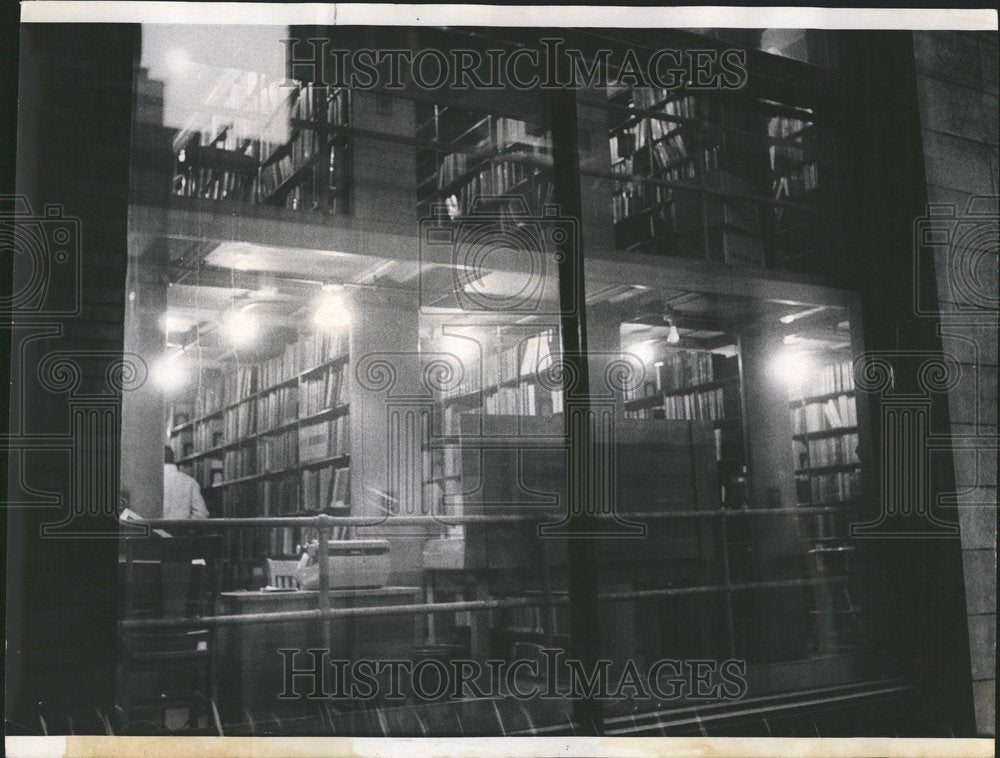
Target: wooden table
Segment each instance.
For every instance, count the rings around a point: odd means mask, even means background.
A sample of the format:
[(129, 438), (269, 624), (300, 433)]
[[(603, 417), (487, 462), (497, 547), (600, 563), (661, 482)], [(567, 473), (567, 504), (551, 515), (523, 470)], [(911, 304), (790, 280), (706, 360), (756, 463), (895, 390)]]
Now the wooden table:
[[(317, 621), (272, 622), (228, 627), (219, 630), (216, 644), (219, 652), (219, 695), (225, 720), (244, 721), (248, 716), (266, 717), (270, 713), (286, 713), (307, 708), (310, 685), (305, 677), (296, 678), (296, 689), (303, 697), (292, 700), (281, 700), (277, 697), (284, 689), (284, 664), (279, 649), (302, 650), (294, 659), (297, 670), (309, 667), (313, 658), (304, 652), (309, 648), (329, 649), (325, 684), (331, 691), (335, 685), (335, 675), (328, 659), (385, 658), (410, 658), (416, 642), (420, 617), (410, 614), (333, 620), (329, 622), (329, 647), (324, 636), (323, 624)], [(220, 613), (238, 615), (274, 612), (314, 610), (318, 607), (319, 591), (298, 590), (290, 592), (240, 591), (221, 593)], [(395, 606), (420, 602), (421, 590), (415, 587), (385, 587), (368, 589), (330, 590), (330, 606), (334, 608)]]

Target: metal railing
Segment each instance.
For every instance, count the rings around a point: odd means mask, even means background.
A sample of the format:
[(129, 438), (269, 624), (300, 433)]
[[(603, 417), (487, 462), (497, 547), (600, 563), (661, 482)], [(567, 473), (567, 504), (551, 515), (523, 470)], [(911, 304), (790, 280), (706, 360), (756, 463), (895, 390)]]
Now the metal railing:
[[(569, 604), (569, 596), (548, 593), (535, 597), (424, 603), (369, 607), (332, 608), (330, 599), (328, 537), (333, 528), (345, 526), (360, 527), (437, 525), (491, 525), (545, 523), (552, 520), (553, 514), (521, 514), (441, 516), (401, 516), (376, 519), (358, 516), (263, 517), (178, 520), (159, 519), (123, 522), (125, 527), (211, 531), (236, 529), (315, 528), (319, 539), (317, 559), (319, 573), (318, 606), (315, 610), (285, 611), (232, 615), (218, 615), (190, 618), (125, 619), (119, 622), (122, 631), (212, 628), (286, 622), (328, 621), (351, 618), (402, 615), (429, 615), (461, 611), (474, 612), (516, 608), (565, 606)], [(680, 520), (717, 521), (719, 529), (721, 581), (710, 584), (598, 593), (598, 602), (619, 602), (645, 599), (715, 594), (723, 594), (727, 644), (730, 653), (734, 653), (735, 643), (732, 597), (736, 592), (841, 584), (850, 578), (845, 575), (827, 575), (798, 578), (737, 582), (732, 581), (728, 555), (728, 523), (733, 520), (769, 518), (806, 518), (828, 514), (845, 514), (854, 511), (854, 503), (848, 502), (836, 505), (798, 506), (791, 508), (755, 508), (642, 512), (597, 515), (597, 519), (626, 518), (649, 521)]]

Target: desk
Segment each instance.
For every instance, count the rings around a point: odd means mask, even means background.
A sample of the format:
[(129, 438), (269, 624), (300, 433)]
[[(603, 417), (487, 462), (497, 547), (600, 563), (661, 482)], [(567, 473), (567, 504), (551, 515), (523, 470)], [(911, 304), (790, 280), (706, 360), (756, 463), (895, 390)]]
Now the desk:
[[(248, 714), (259, 717), (275, 711), (302, 710), (309, 702), (305, 697), (291, 701), (279, 701), (276, 696), (283, 691), (283, 661), (278, 649), (326, 648), (322, 626), (318, 621), (265, 623), (221, 628), (218, 634), (220, 697), (225, 719), (244, 720)], [(405, 658), (412, 655), (421, 619), (412, 614), (330, 620), (330, 658)], [(227, 615), (312, 610), (318, 608), (319, 592), (299, 590), (290, 592), (241, 591), (220, 593), (220, 613)], [(330, 590), (331, 608), (395, 606), (420, 602), (421, 590), (415, 587), (385, 587), (370, 589)], [(295, 658), (296, 668), (307, 667), (312, 659), (303, 653)], [(326, 669), (328, 688), (334, 687), (332, 666)], [(305, 679), (298, 678), (298, 692), (307, 692)]]

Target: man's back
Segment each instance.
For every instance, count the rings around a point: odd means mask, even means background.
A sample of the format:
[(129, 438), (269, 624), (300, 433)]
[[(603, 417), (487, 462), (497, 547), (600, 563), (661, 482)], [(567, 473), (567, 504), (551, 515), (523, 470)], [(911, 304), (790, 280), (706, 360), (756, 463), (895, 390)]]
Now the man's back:
[(205, 518), (209, 515), (196, 480), (180, 471), (174, 463), (164, 463), (164, 486), (163, 519), (196, 519)]

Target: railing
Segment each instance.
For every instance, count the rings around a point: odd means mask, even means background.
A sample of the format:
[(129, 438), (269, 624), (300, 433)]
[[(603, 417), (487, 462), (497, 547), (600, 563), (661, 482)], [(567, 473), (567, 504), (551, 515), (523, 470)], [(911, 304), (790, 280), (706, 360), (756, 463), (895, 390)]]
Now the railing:
[[(227, 518), (200, 520), (149, 520), (124, 522), (129, 526), (163, 529), (174, 528), (201, 531), (253, 528), (312, 527), (317, 530), (319, 539), (317, 558), (319, 573), (318, 606), (316, 610), (288, 611), (234, 615), (217, 615), (193, 618), (125, 619), (119, 622), (123, 631), (159, 629), (191, 629), (302, 621), (326, 622), (337, 619), (400, 615), (426, 615), (462, 611), (480, 611), (526, 607), (551, 607), (569, 605), (569, 596), (546, 593), (539, 597), (427, 603), (372, 607), (331, 608), (328, 568), (328, 535), (334, 527), (410, 526), (434, 524), (510, 524), (547, 522), (553, 518), (550, 514), (432, 516), (403, 516), (378, 519), (356, 516), (269, 517)], [(731, 596), (736, 592), (825, 585), (846, 582), (849, 577), (842, 575), (826, 575), (803, 578), (732, 582), (728, 557), (728, 522), (734, 520), (768, 518), (804, 518), (832, 513), (843, 514), (853, 510), (851, 502), (838, 505), (703, 510), (667, 511), (597, 515), (597, 519), (626, 518), (649, 521), (674, 520), (717, 521), (722, 547), (719, 565), (722, 581), (711, 584), (598, 593), (598, 602), (619, 602), (642, 599), (723, 593), (727, 643), (731, 656), (736, 650)]]

